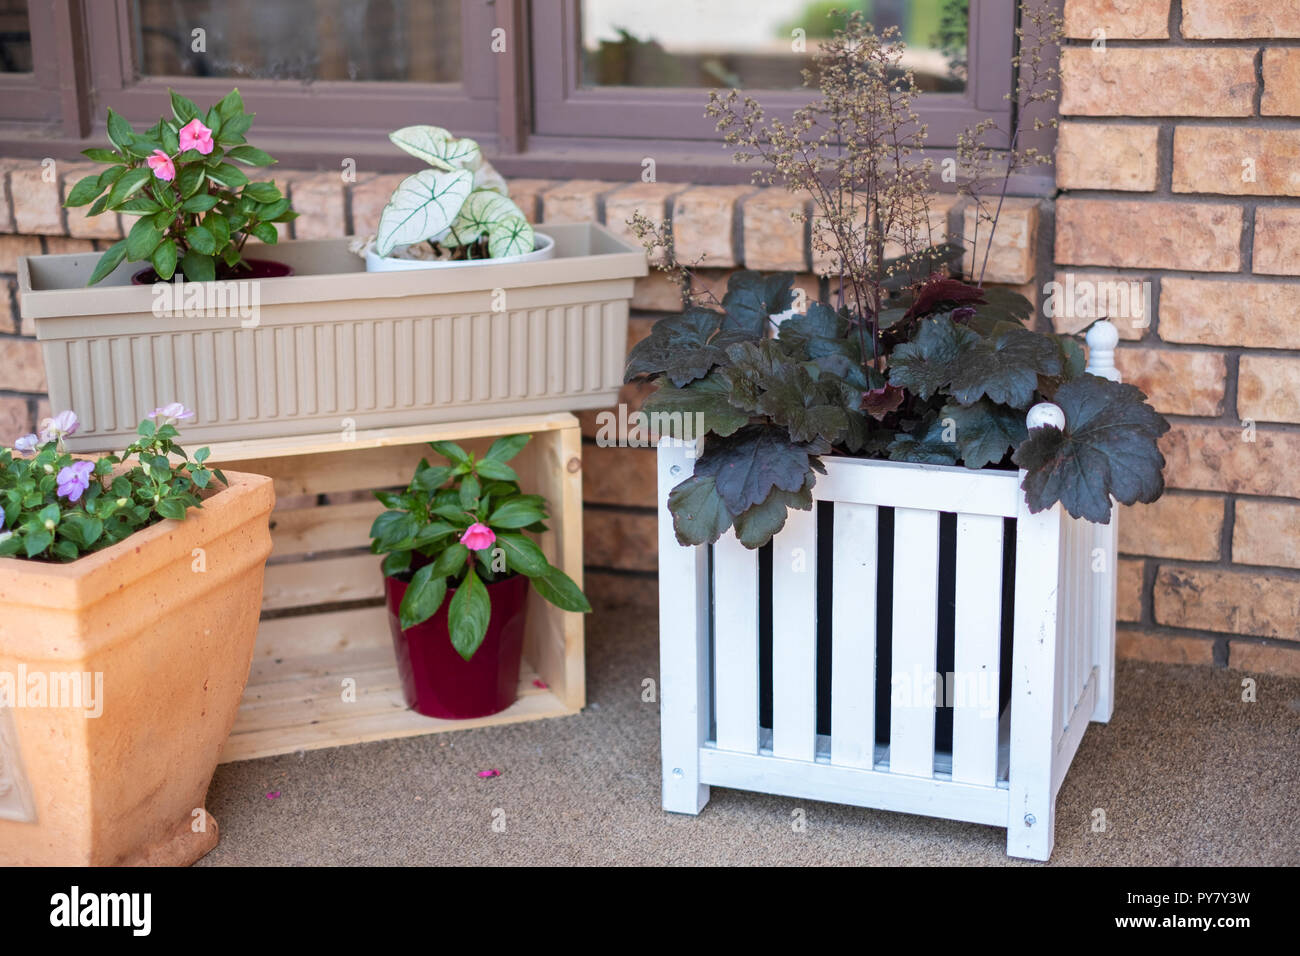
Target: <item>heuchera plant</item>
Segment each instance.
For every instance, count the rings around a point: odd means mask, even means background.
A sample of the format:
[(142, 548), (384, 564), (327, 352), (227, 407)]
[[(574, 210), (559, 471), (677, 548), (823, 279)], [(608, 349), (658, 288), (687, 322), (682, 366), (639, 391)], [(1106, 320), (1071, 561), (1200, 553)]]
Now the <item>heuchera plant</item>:
[[(812, 193), (817, 215), (813, 223), (814, 249), (832, 260), (838, 296), (777, 321), (794, 306), (793, 274), (733, 273), (721, 303), (694, 293), (694, 273), (675, 259), (670, 228), (635, 216), (631, 225), (683, 287), (684, 312), (661, 320), (630, 353), (625, 378), (658, 383), (644, 410), (671, 425), (689, 414), (702, 416), (706, 439), (693, 474), (671, 490), (668, 503), (681, 544), (713, 543), (731, 526), (746, 547), (759, 548), (783, 527), (789, 508), (809, 510), (822, 456), (832, 454), (977, 468), (1024, 468), (1023, 489), (1035, 513), (1060, 502), (1071, 515), (1103, 523), (1109, 521), (1112, 497), (1125, 504), (1154, 501), (1163, 491), (1163, 460), (1156, 441), (1169, 427), (1139, 389), (1085, 373), (1084, 349), (1076, 338), (1031, 330), (1032, 304), (1020, 295), (947, 275), (945, 268), (965, 251), (958, 244), (931, 245), (928, 207), (929, 164), (912, 159), (925, 138), (911, 109), (912, 77), (899, 66), (903, 48), (853, 15), (817, 55), (821, 97), (786, 123), (767, 121), (757, 103), (713, 96), (709, 110), (743, 158), (760, 158), (768, 166), (757, 178)], [(1026, 410), (1044, 400), (1062, 408), (1067, 426), (1026, 429)], [(978, 175), (988, 158), (978, 139), (990, 126), (982, 123), (959, 148), (964, 168)], [(1012, 148), (1005, 174), (1043, 157)], [(975, 207), (993, 234), (1002, 202)], [(1050, 41), (1053, 22), (1033, 10), (1025, 19)], [(1021, 102), (1042, 102), (1043, 93), (1017, 89)], [(1043, 76), (1041, 50), (1033, 46), (1028, 59)]]
[(371, 528), (372, 553), (383, 554), (382, 573), (410, 582), (398, 612), (401, 628), (411, 628), (435, 615), (450, 588), (455, 590), (448, 609), (451, 642), (464, 659), (469, 660), (483, 642), (491, 614), (490, 599), (485, 585), (521, 573), (530, 579), (533, 589), (549, 602), (567, 611), (590, 612), (591, 606), (572, 579), (549, 563), (541, 549), (525, 532), (545, 532), (548, 513), (543, 497), (521, 492), (516, 472), (507, 464), (526, 444), (531, 436), (517, 435), (497, 439), (481, 459), (452, 442), (431, 442), (431, 446), (448, 464), (434, 466), (422, 459), (408, 487), (402, 492), (374, 492), (387, 509), (377, 517)]
[(109, 164), (103, 172), (85, 177), (73, 186), (64, 205), (70, 207), (91, 206), (86, 215), (94, 216), (110, 210), (138, 217), (125, 238), (109, 247), (100, 258), (87, 284), (100, 282), (123, 261), (148, 261), (162, 281), (180, 273), (189, 281), (212, 281), (218, 273), (237, 278), (244, 265), (242, 253), (250, 235), (270, 245), (279, 240), (275, 224), (292, 221), (297, 215), (273, 181), (251, 182), (235, 163), (253, 167), (270, 166), (276, 160), (244, 140), (254, 115), (247, 113), (237, 88), (205, 111), (173, 90), (170, 94), (173, 114), (139, 134), (113, 109), (108, 109), (107, 130), (112, 149), (94, 148), (82, 151), (91, 160)]
[(20, 437), (14, 449), (0, 448), (0, 556), (67, 562), (122, 541), (133, 533), (164, 519), (184, 520), (189, 507), (201, 507), (199, 494), (215, 477), (225, 485), (223, 473), (203, 466), (210, 450), (198, 449), (192, 462), (178, 444), (176, 423), (194, 416), (177, 402), (154, 411), (138, 427), (138, 437), (121, 456), (107, 455), (93, 460), (75, 458), (64, 450), (63, 439), (78, 430), (77, 416), (68, 410), (44, 423), (41, 433)]
[(485, 160), (475, 140), (455, 137), (444, 128), (429, 126), (410, 126), (391, 133), (389, 139), (402, 150), (430, 164), (431, 168), (407, 177), (398, 185), (381, 215), (375, 242), (375, 251), (385, 257), (398, 246), (428, 242), (451, 259), (501, 258), (534, 251), (534, 230), (520, 209), (509, 199), (507, 181)]

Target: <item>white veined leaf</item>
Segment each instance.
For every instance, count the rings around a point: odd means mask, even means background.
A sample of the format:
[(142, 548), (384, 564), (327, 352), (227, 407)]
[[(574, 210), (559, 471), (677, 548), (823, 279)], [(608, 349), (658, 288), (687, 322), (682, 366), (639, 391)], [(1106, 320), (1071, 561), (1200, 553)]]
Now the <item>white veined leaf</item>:
[(378, 255), (388, 255), (397, 245), (407, 245), (439, 237), (455, 219), (472, 188), (473, 174), (467, 170), (446, 171), (430, 169), (412, 175), (401, 182), (382, 213), (378, 227), (375, 248)]
[(448, 131), (439, 127), (419, 125), (402, 128), (389, 134), (390, 141), (409, 154), (424, 160), (434, 167), (447, 171), (460, 169), (477, 170), (482, 160), (480, 149), (475, 140), (467, 138), (457, 139)]
[(488, 245), (490, 257), (495, 258), (524, 254), (534, 251), (535, 240), (533, 226), (521, 216), (513, 216), (494, 223), (489, 233)]
[(450, 247), (471, 244), (481, 236), (490, 233), (497, 222), (509, 218), (521, 216), (521, 212), (513, 202), (501, 194), (486, 190), (475, 190), (465, 202), (442, 243)]
[(509, 192), (507, 182), (487, 160), (483, 160), (476, 168), (472, 167), (475, 175), (474, 184), (475, 190), (486, 190), (498, 193), (503, 196), (508, 196)]

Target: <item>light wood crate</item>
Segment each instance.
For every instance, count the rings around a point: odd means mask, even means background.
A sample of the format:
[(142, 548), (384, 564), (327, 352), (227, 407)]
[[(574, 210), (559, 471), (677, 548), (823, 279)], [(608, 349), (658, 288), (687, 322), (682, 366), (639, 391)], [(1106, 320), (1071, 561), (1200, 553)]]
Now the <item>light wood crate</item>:
[[(501, 714), (455, 722), (426, 717), (409, 709), (402, 694), (383, 598), (380, 558), (368, 552), (370, 524), (382, 509), (371, 490), (406, 486), (420, 458), (438, 459), (426, 443), (449, 439), (481, 454), (497, 436), (528, 433), (534, 437), (513, 462), (525, 491), (543, 494), (550, 508), (549, 531), (537, 538), (548, 559), (582, 585), (581, 440), (578, 419), (566, 412), (435, 425), (415, 426), (220, 443), (211, 446), (211, 462), (219, 467), (267, 475), (274, 479), (278, 502), (272, 516), (273, 551), (266, 570), (262, 620), (250, 675), (236, 722), (220, 760), (226, 762), (335, 746), (573, 714), (585, 706), (583, 615), (558, 609), (531, 593), (518, 700)], [(348, 679), (354, 681), (355, 701), (344, 700)]]

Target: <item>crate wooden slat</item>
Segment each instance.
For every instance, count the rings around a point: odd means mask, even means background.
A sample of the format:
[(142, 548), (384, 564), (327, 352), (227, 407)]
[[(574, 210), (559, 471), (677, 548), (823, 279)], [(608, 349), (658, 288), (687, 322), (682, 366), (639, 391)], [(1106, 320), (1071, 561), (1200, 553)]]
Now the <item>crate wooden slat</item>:
[(507, 710), (491, 717), (461, 721), (435, 720), (406, 707), (394, 659), (377, 557), (368, 553), (369, 525), (382, 508), (369, 491), (405, 485), (420, 458), (434, 456), (426, 442), (451, 439), (481, 453), (499, 436), (524, 432), (534, 438), (513, 463), (526, 490), (544, 495), (552, 511), (547, 532), (536, 537), (549, 560), (582, 585), (581, 450), (578, 420), (567, 412), (449, 424), (352, 432), (342, 423), (338, 434), (221, 443), (211, 446), (211, 462), (222, 467), (270, 475), (281, 503), (272, 514), (273, 551), (265, 576), (262, 623), (248, 683), (236, 722), (221, 759), (226, 762), (319, 748), (560, 716), (578, 712), (585, 704), (582, 616), (562, 611), (531, 594), (518, 701)]

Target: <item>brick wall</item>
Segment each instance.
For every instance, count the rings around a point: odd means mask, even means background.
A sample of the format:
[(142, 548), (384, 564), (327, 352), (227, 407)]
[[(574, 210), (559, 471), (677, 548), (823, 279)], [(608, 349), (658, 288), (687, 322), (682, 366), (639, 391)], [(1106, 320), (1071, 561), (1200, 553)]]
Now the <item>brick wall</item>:
[[(1063, 52), (1062, 119), (1058, 151), (1055, 250), (1058, 279), (1134, 279), (1151, 283), (1151, 322), (1119, 322), (1124, 339), (1117, 360), (1126, 380), (1140, 385), (1174, 424), (1164, 443), (1168, 494), (1156, 504), (1125, 509), (1121, 517), (1120, 653), (1128, 656), (1300, 675), (1300, 281), (1300, 23), (1300, 5), (1276, 0), (1065, 0), (1069, 44)], [(1077, 318), (1057, 318), (1059, 328), (1080, 324)]]
[[(1250, 278), (1300, 273), (1300, 242), (1284, 228), (1300, 208), (1220, 184), (1198, 196), (1223, 159), (1173, 135), (1243, 136), (1259, 151), (1257, 184), (1286, 192), (1287, 172), (1265, 148), (1295, 150), (1291, 122), (1274, 117), (1300, 108), (1300, 80), (1289, 48), (1238, 39), (1212, 45), (1171, 22), (1168, 2), (1067, 2), (1071, 33), (1084, 39), (1066, 50), (1065, 112), (1060, 151), (1061, 201), (1011, 199), (990, 258), (988, 281), (1016, 288), (1033, 299), (1057, 260), (1057, 276), (1153, 279), (1160, 314), (1150, 330), (1126, 328), (1122, 367), (1178, 423), (1167, 447), (1171, 493), (1163, 502), (1125, 514), (1121, 571), (1121, 654), (1293, 673), (1300, 669), (1294, 643), (1300, 611), (1300, 431), (1289, 423), (1300, 422), (1300, 361), (1280, 349), (1300, 348), (1300, 318), (1286, 282)], [(736, 267), (795, 271), (811, 296), (828, 290), (815, 272), (805, 227), (789, 218), (804, 203), (779, 189), (534, 179), (512, 181), (512, 195), (534, 222), (596, 220), (623, 234), (633, 211), (673, 219), (683, 260), (703, 259), (705, 279), (721, 290)], [(0, 441), (9, 441), (48, 413), (40, 351), (19, 323), (12, 290), (16, 256), (106, 245), (122, 234), (117, 220), (86, 221), (77, 210), (60, 210), (58, 195), (85, 172), (69, 164), (57, 170), (56, 183), (38, 164), (0, 159), (0, 277), (11, 308), (0, 311)], [(650, 450), (597, 446), (595, 412), (581, 415), (587, 439), (585, 477), (587, 586), (595, 601), (651, 605), (656, 599), (655, 471)], [(347, 185), (334, 173), (277, 172), (303, 216), (286, 233), (298, 239), (370, 232), (399, 175), (364, 175)], [(655, 319), (679, 308), (675, 288), (654, 272), (636, 285), (631, 330), (633, 342), (646, 334)], [(973, 226), (969, 208), (942, 201), (935, 214), (955, 237)], [(1224, 5), (1186, 3), (1201, 30)], [(1238, 414), (1258, 421), (1255, 443), (1241, 443)], [(1107, 30), (1107, 52), (1094, 53), (1089, 42), (1095, 23)], [(1193, 108), (1215, 117), (1249, 116), (1253, 119), (1187, 121)], [(628, 387), (620, 400), (637, 409), (645, 389)], [(1275, 11), (1267, 29), (1299, 32)], [(1072, 331), (1091, 320), (1061, 318), (1057, 326)], [(1134, 118), (1137, 103), (1160, 112)], [(1247, 17), (1235, 29), (1262, 29)]]

